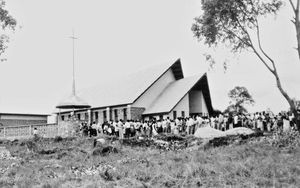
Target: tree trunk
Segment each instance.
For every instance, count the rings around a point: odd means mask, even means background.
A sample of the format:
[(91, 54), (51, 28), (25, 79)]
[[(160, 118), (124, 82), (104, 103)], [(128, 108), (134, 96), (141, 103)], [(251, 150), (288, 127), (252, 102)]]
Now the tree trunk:
[[(299, 16), (298, 16), (295, 17), (295, 21), (294, 23), (296, 31), (297, 45), (297, 49), (299, 60), (300, 58), (300, 25)], [(294, 14), (297, 14), (298, 15), (298, 11)]]
[(300, 115), (297, 110), (296, 106), (294, 102), (284, 90), (283, 90), (280, 79), (279, 78), (277, 71), (275, 69), (274, 74), (274, 75), (276, 79), (277, 86), (282, 95), (283, 95), (289, 104), (290, 106), (291, 112), (293, 113), (296, 120), (296, 123), (297, 129), (300, 133)]

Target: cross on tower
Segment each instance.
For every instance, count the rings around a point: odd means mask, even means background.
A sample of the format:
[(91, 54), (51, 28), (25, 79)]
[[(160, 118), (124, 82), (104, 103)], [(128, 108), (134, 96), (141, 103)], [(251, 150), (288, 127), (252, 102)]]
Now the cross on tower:
[(75, 37), (74, 32), (74, 28), (72, 31), (72, 36), (70, 38), (72, 39), (73, 49), (73, 82), (72, 89), (72, 93), (75, 97), (76, 94), (75, 85), (75, 40), (79, 38), (77, 38)]

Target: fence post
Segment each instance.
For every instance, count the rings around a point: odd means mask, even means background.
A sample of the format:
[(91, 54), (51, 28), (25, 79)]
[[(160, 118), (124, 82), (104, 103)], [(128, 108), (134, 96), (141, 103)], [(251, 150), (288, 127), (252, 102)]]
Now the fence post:
[(6, 127), (4, 127), (3, 132), (4, 132), (3, 135), (5, 139), (6, 137)]

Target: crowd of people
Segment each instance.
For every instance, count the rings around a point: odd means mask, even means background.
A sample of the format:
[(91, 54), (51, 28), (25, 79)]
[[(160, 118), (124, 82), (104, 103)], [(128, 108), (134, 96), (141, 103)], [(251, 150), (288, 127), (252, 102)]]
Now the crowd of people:
[(206, 117), (196, 116), (183, 118), (179, 117), (174, 120), (168, 118), (160, 120), (152, 119), (148, 121), (130, 120), (123, 121), (121, 118), (119, 121), (106, 121), (102, 124), (94, 122), (90, 125), (84, 122), (81, 125), (81, 129), (83, 136), (96, 136), (100, 134), (114, 135), (120, 138), (120, 139), (132, 137), (138, 135), (142, 135), (150, 137), (162, 133), (185, 134), (189, 135), (194, 134), (197, 129), (201, 127), (208, 126), (223, 131), (238, 127), (245, 127), (253, 129), (258, 129), (262, 131), (267, 131), (282, 130), (284, 131), (292, 129), (296, 129), (294, 116), (290, 113), (280, 113), (276, 115), (270, 112), (259, 112), (246, 114), (241, 113), (231, 114), (222, 114), (210, 117)]

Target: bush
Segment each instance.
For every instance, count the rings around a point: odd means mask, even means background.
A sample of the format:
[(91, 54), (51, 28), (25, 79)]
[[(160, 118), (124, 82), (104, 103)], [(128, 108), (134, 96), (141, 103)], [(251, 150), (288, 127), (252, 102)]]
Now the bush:
[(117, 148), (116, 148), (112, 146), (102, 146), (97, 148), (96, 148), (92, 151), (92, 155), (95, 156), (99, 155), (101, 156), (105, 156), (109, 154), (110, 153), (118, 153), (118, 152)]
[(273, 135), (273, 137), (270, 142), (273, 146), (280, 147), (299, 147), (300, 145), (300, 133), (298, 131), (292, 130), (291, 131), (285, 132), (275, 132)]
[(54, 142), (60, 142), (64, 139), (60, 136), (57, 136), (54, 138)]

